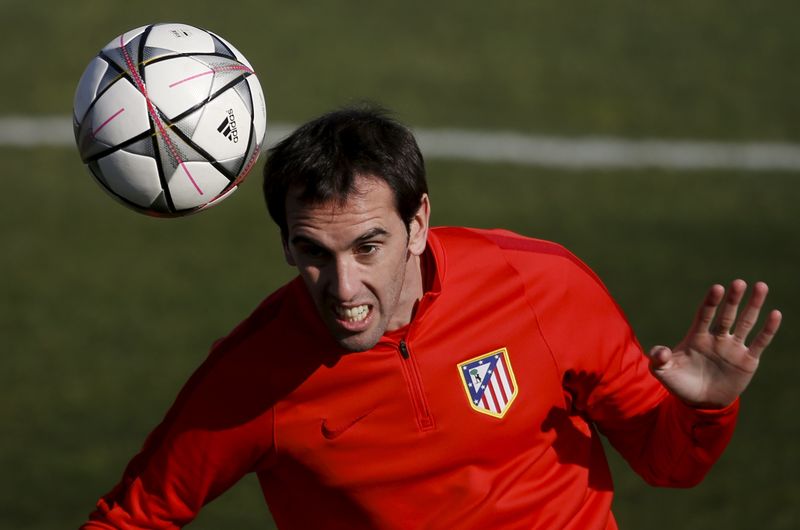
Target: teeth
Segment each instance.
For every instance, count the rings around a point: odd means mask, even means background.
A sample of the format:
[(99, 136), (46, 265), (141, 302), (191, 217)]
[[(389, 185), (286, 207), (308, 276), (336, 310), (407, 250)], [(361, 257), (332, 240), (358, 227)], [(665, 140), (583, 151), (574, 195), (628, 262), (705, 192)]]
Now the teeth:
[(362, 305), (360, 306), (350, 308), (336, 307), (335, 311), (339, 317), (345, 319), (349, 322), (358, 322), (365, 319), (369, 312), (369, 305)]

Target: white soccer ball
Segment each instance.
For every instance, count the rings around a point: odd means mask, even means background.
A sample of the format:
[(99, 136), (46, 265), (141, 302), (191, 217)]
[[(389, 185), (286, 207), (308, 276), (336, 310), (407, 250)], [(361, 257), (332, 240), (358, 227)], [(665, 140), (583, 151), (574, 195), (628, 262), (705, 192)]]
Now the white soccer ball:
[(149, 215), (167, 217), (186, 215), (218, 203), (237, 189), (257, 160), (264, 141), (266, 129), (266, 105), (262, 89), (250, 63), (233, 45), (212, 32), (184, 24), (158, 23), (127, 31), (107, 44), (89, 64), (81, 78), (75, 94), (73, 121), (75, 136), (81, 158), (99, 184), (114, 197), (130, 208)]

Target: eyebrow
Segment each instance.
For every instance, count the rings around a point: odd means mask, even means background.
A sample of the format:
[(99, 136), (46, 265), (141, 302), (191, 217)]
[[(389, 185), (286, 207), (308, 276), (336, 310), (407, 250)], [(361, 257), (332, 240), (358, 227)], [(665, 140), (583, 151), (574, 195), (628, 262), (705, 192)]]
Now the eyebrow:
[(308, 244), (320, 247), (322, 247), (322, 245), (313, 239), (309, 237), (301, 235), (297, 235), (292, 237), (290, 241), (292, 245), (303, 244)]
[[(352, 241), (351, 245), (354, 246), (377, 237), (383, 237), (389, 235), (388, 231), (379, 227), (375, 227), (370, 229)], [(310, 237), (303, 235), (296, 235), (291, 238), (291, 242), (293, 245), (302, 244), (310, 244), (322, 248), (326, 248), (322, 244)]]
[(355, 244), (362, 243), (365, 241), (370, 240), (377, 237), (381, 237), (388, 236), (389, 232), (382, 228), (378, 227), (374, 227), (363, 234), (357, 238), (352, 242)]

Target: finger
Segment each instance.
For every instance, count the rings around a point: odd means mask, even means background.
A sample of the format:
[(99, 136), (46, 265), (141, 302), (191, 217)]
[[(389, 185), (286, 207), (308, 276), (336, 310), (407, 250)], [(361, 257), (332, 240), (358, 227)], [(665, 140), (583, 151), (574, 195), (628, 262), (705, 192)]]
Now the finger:
[(666, 366), (672, 360), (672, 351), (668, 347), (659, 345), (652, 348), (648, 354), (648, 357), (650, 361), (650, 366), (651, 370), (658, 370)]
[(744, 342), (747, 336), (754, 327), (758, 320), (761, 309), (766, 299), (768, 291), (768, 286), (763, 282), (758, 282), (753, 286), (753, 291), (747, 304), (738, 318), (734, 332), (734, 339), (740, 342)]
[(734, 324), (738, 309), (746, 289), (747, 285), (743, 280), (737, 279), (732, 282), (730, 286), (717, 314), (716, 323), (712, 328), (713, 335), (727, 335)]
[(778, 330), (782, 320), (782, 316), (781, 312), (777, 310), (772, 310), (768, 316), (761, 330), (755, 338), (749, 349), (749, 354), (757, 359), (760, 357), (764, 350), (771, 342)]
[(708, 332), (716, 311), (725, 293), (724, 287), (718, 284), (714, 284), (708, 291), (701, 305), (698, 310), (690, 333), (695, 332), (703, 333)]

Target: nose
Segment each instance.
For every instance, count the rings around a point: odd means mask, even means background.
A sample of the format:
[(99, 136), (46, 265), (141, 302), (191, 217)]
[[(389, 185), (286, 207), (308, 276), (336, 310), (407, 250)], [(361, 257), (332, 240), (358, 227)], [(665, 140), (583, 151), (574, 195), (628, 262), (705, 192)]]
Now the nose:
[(338, 257), (332, 265), (330, 273), (329, 286), (329, 290), (331, 295), (341, 302), (353, 301), (358, 293), (360, 282), (358, 264), (345, 257)]

